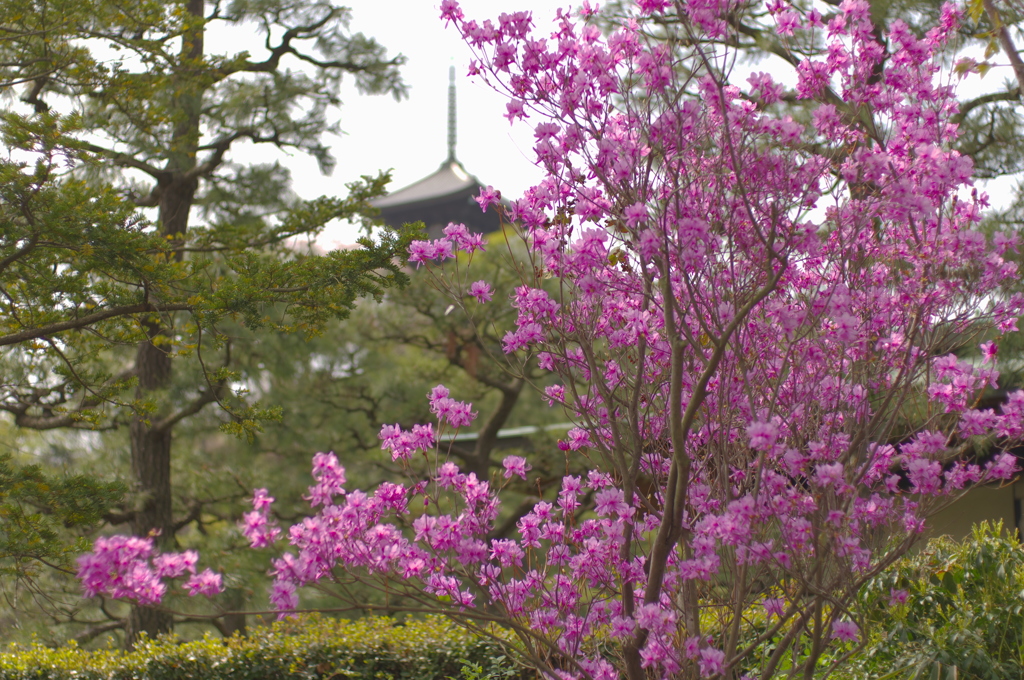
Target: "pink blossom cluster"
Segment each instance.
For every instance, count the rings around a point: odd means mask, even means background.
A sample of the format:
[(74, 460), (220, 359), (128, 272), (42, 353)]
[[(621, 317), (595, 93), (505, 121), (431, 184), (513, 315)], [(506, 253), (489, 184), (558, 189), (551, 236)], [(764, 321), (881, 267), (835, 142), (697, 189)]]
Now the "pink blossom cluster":
[(477, 233), (471, 233), (465, 225), (460, 223), (450, 223), (443, 231), (444, 237), (431, 241), (418, 240), (411, 243), (409, 249), (409, 261), (419, 263), (427, 262), (431, 260), (442, 260), (454, 257), (455, 252), (461, 251), (467, 254), (485, 250), (484, 235)]
[[(959, 23), (957, 9), (947, 4), (936, 28), (918, 37), (901, 21), (891, 23), (881, 44), (864, 0), (845, 0), (830, 17), (780, 0), (766, 3), (781, 35), (821, 39), (821, 52), (797, 59), (795, 94), (811, 103), (810, 127), (771, 112), (786, 89), (768, 74), (755, 73), (743, 89), (718, 77), (714, 60), (736, 2), (681, 2), (645, 2), (608, 34), (562, 13), (555, 33), (542, 37), (522, 33), (529, 17), (478, 23), (465, 17), (456, 2), (444, 2), (441, 16), (463, 34), (480, 58), (470, 67), (510, 95), (509, 119), (534, 119), (536, 162), (548, 175), (507, 210), (537, 257), (539, 277), (516, 291), (517, 329), (505, 337), (506, 352), (536, 352), (540, 365), (563, 379), (547, 391), (552, 403), (569, 404), (580, 424), (559, 446), (568, 453), (585, 451), (624, 484), (635, 442), (658, 442), (636, 460), (656, 480), (654, 496), (624, 498), (625, 508), (643, 509), (646, 529), (678, 545), (680, 553), (645, 551), (645, 570), (658, 569), (660, 581), (607, 589), (609, 601), (659, 608), (667, 630), (700, 633), (676, 602), (718, 578), (771, 574), (791, 592), (823, 562), (850, 575), (867, 574), (888, 554), (880, 537), (920, 533), (928, 513), (968, 485), (1014, 477), (1015, 457), (1000, 452), (988, 461), (958, 456), (964, 436), (996, 435), (1006, 444), (1021, 435), (1023, 395), (1015, 392), (999, 410), (972, 407), (997, 381), (999, 371), (948, 355), (951, 343), (980, 329), (1012, 331), (1024, 299), (1005, 290), (1018, 274), (1007, 254), (1017, 243), (1010, 232), (987, 237), (977, 228), (985, 198), (962, 200), (972, 172), (972, 160), (949, 148), (957, 133), (955, 92), (941, 77), (941, 51)], [(736, 639), (689, 635), (694, 645), (683, 651), (636, 626), (642, 665), (670, 675), (695, 659), (702, 675), (723, 673), (741, 663)], [(645, 37), (648, 16), (673, 12), (700, 58)], [(901, 406), (919, 398), (930, 404), (915, 433), (895, 437)], [(588, 636), (562, 612), (556, 612), (559, 649)], [(856, 621), (835, 619), (826, 636), (841, 644), (859, 636)], [(797, 601), (780, 598), (779, 619), (796, 622)], [(590, 488), (594, 513), (612, 501), (607, 489)], [(668, 499), (681, 493), (684, 505), (668, 516)], [(632, 545), (651, 545), (651, 533), (638, 533)], [(994, 342), (983, 348), (985, 364), (997, 356)], [(560, 297), (552, 298), (550, 278), (557, 277)], [(849, 112), (870, 112), (870, 124)]]
[(198, 555), (195, 551), (156, 554), (152, 539), (127, 536), (98, 537), (92, 551), (79, 557), (77, 575), (86, 596), (91, 597), (102, 594), (115, 598), (132, 600), (144, 605), (159, 604), (166, 592), (165, 579), (173, 579), (188, 573), (189, 577), (182, 587), (192, 596), (199, 594), (213, 596), (223, 590), (222, 576), (208, 569), (196, 574)]
[(435, 434), (432, 425), (414, 425), (411, 431), (403, 431), (399, 424), (393, 425), (384, 425), (379, 434), (382, 450), (390, 451), (392, 455), (392, 460), (407, 459), (419, 450), (425, 452), (433, 449), (435, 442)]
[(270, 507), (274, 500), (268, 493), (266, 489), (256, 489), (252, 502), (254, 510), (244, 514), (241, 528), (244, 536), (248, 539), (253, 547), (263, 548), (273, 544), (280, 534), (280, 529), (270, 516)]
[(465, 402), (457, 401), (449, 397), (449, 390), (441, 384), (431, 390), (429, 397), (430, 410), (438, 419), (440, 425), (448, 424), (452, 427), (457, 428), (469, 426), (473, 421), (477, 414), (471, 410), (472, 405)]

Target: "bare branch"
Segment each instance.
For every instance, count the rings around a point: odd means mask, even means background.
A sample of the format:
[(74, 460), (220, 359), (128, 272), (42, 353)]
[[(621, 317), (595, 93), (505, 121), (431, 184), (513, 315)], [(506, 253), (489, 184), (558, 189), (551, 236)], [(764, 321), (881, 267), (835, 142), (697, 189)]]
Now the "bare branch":
[(182, 420), (195, 414), (202, 410), (205, 406), (218, 400), (221, 384), (214, 389), (206, 389), (201, 391), (198, 397), (191, 402), (184, 408), (153, 424), (151, 432), (165, 432)]
[(94, 626), (88, 629), (82, 633), (72, 638), (77, 644), (83, 644), (92, 640), (98, 636), (113, 630), (124, 629), (126, 625), (126, 620), (118, 620)]
[(1003, 23), (993, 0), (982, 0), (983, 6), (995, 33), (1003, 50), (1010, 62), (1017, 80), (1019, 90), (1024, 84), (1024, 63), (1010, 35), (1008, 27)]
[(171, 181), (173, 175), (168, 171), (159, 169), (128, 154), (118, 152), (90, 143), (81, 143), (76, 145), (89, 152), (108, 158), (115, 164), (121, 167), (127, 167), (139, 170), (151, 176), (160, 183), (167, 183)]
[(992, 103), (1003, 101), (1018, 101), (1021, 97), (1020, 85), (1018, 83), (1018, 87), (1013, 90), (986, 94), (967, 101), (960, 104), (959, 111), (950, 121), (956, 124), (960, 124), (973, 109)]

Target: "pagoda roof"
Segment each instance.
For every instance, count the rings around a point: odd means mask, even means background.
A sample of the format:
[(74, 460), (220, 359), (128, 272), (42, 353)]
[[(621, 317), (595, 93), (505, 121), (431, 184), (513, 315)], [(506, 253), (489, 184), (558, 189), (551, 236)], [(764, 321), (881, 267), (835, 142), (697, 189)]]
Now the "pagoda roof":
[(467, 191), (474, 193), (482, 186), (480, 182), (466, 171), (458, 160), (446, 160), (437, 171), (412, 184), (383, 197), (374, 200), (373, 205), (382, 210), (400, 208), (408, 208), (426, 205), (448, 198)]

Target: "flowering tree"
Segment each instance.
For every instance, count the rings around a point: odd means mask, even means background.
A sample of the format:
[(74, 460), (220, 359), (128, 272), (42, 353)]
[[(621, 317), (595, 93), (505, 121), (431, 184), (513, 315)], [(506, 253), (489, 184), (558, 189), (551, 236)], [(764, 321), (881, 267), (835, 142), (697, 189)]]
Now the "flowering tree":
[[(343, 600), (353, 579), (378, 586), (404, 611), (440, 610), (480, 630), (493, 623), (515, 632), (521, 657), (547, 674), (565, 677), (809, 677), (857, 651), (862, 620), (854, 597), (863, 584), (912, 546), (930, 514), (974, 483), (1013, 478), (1017, 462), (1005, 452), (983, 462), (970, 457), (975, 437), (1008, 442), (1024, 435), (1024, 393), (1013, 393), (999, 411), (975, 409), (979, 395), (997, 380), (995, 343), (984, 345), (986, 364), (972, 365), (952, 355), (982, 331), (1011, 332), (1024, 301), (1002, 290), (1017, 272), (1002, 256), (1016, 239), (1000, 232), (988, 239), (977, 230), (984, 199), (968, 195), (972, 161), (949, 149), (957, 106), (937, 57), (957, 27), (957, 12), (947, 5), (939, 26), (919, 37), (895, 21), (881, 43), (864, 0), (846, 0), (830, 17), (776, 0), (767, 5), (783, 36), (800, 32), (817, 49), (796, 60), (793, 90), (814, 111), (809, 126), (770, 113), (787, 89), (764, 73), (730, 83), (732, 0), (644, 0), (606, 37), (592, 25), (586, 3), (579, 22), (564, 14), (553, 37), (535, 39), (527, 13), (503, 14), (496, 23), (468, 21), (453, 0), (444, 0), (442, 13), (479, 52), (471, 69), (509, 91), (508, 118), (535, 120), (537, 160), (548, 176), (509, 209), (534, 262), (512, 299), (519, 323), (504, 339), (506, 353), (532, 353), (563, 381), (546, 393), (579, 424), (560, 445), (567, 457), (585, 456), (593, 470), (585, 477), (565, 475), (559, 492), (520, 518), (515, 538), (493, 538), (501, 483), (531, 472), (521, 457), (506, 458), (504, 479), (483, 480), (448, 461), (433, 424), (381, 429), (382, 447), (402, 462), (420, 454), (435, 464), (429, 478), (382, 484), (374, 492), (345, 491), (345, 473), (334, 454), (316, 454), (309, 500), (315, 514), (289, 529), (290, 551), (275, 562), (272, 600), (285, 613), (298, 607), (297, 588), (312, 585)], [(469, 255), (481, 245), (457, 224), (439, 241), (413, 243), (410, 261), (456, 260), (439, 280), (468, 305), (488, 303), (488, 284), (474, 281)], [(279, 536), (266, 490), (258, 490), (244, 529), (255, 547), (271, 545)], [(440, 385), (428, 396), (440, 429), (466, 427), (476, 414)], [(498, 196), (485, 190), (479, 201), (485, 210)]]

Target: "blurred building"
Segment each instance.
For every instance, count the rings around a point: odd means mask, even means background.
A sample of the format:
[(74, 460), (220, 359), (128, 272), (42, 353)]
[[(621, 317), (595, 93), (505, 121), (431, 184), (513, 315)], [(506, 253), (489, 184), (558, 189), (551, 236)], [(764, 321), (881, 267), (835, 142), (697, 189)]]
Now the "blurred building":
[(429, 238), (434, 239), (441, 237), (443, 228), (452, 222), (463, 223), (473, 232), (486, 234), (500, 229), (500, 219), (494, 209), (483, 212), (475, 200), (484, 185), (466, 170), (456, 156), (456, 111), (455, 68), (451, 66), (449, 74), (448, 119), (448, 156), (436, 172), (410, 185), (374, 201), (374, 205), (380, 209), (380, 218), (390, 226), (397, 227), (407, 223), (421, 221), (426, 225)]

